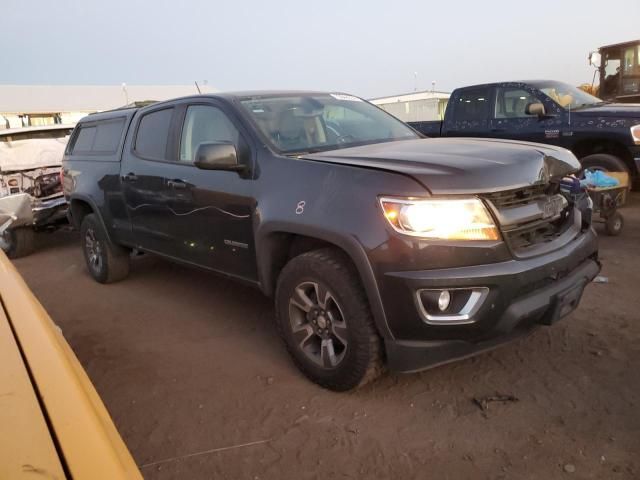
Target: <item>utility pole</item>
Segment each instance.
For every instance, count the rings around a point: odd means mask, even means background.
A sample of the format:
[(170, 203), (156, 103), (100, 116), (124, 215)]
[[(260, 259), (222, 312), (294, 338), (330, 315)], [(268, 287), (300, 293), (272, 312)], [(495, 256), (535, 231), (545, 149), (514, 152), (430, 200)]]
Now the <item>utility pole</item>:
[(125, 106), (127, 106), (129, 105), (129, 101), (128, 94), (126, 87), (126, 83), (122, 83), (122, 89), (124, 93), (125, 97)]

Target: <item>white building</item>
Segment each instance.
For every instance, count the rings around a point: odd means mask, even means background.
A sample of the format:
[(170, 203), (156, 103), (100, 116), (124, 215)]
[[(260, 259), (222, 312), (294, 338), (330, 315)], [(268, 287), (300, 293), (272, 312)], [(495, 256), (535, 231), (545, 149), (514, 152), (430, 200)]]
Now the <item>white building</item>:
[(432, 91), (421, 91), (387, 97), (383, 97), (371, 99), (369, 101), (395, 116), (399, 119), (405, 122), (428, 121), (442, 120), (444, 116), (444, 112), (451, 93)]
[[(81, 118), (90, 113), (118, 108), (136, 102), (165, 100), (199, 93), (196, 84), (190, 85), (54, 85), (0, 85), (0, 129), (59, 124), (74, 124)], [(201, 93), (211, 93), (217, 91), (208, 84), (199, 85)]]

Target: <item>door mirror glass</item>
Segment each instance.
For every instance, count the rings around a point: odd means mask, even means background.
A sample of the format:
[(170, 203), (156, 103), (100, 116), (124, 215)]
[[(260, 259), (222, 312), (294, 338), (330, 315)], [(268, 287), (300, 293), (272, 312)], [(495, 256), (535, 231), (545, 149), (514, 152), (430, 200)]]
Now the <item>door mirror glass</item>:
[(526, 106), (525, 113), (528, 115), (534, 115), (539, 117), (543, 117), (546, 115), (546, 111), (544, 105), (541, 103), (530, 103)]
[(231, 143), (227, 142), (210, 142), (206, 143), (201, 143), (197, 148), (195, 156), (194, 165), (198, 168), (206, 170), (216, 170), (239, 171), (245, 170), (245, 166), (238, 163), (238, 158), (235, 146)]
[(601, 64), (601, 54), (597, 52), (590, 52), (588, 59), (589, 60), (589, 64), (595, 67), (596, 68), (600, 68)]

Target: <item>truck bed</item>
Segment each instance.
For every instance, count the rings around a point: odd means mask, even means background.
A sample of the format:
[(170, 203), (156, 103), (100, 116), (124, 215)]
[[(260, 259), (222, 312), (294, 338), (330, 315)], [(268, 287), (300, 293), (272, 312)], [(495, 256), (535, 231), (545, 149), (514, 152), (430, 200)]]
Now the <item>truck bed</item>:
[(422, 121), (418, 122), (407, 122), (410, 126), (419, 132), (429, 137), (440, 137), (441, 133), (442, 121)]

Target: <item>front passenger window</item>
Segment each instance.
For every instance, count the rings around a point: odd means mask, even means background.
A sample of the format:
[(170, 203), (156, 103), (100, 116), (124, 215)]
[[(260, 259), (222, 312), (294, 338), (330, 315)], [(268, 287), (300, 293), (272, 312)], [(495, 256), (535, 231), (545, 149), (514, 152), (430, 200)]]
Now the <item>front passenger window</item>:
[(534, 103), (540, 103), (540, 100), (526, 90), (514, 88), (498, 88), (496, 96), (495, 114), (495, 118), (499, 119), (510, 118), (531, 118), (526, 112), (527, 105)]
[(237, 146), (238, 142), (239, 132), (225, 114), (219, 108), (207, 105), (194, 105), (188, 107), (186, 114), (181, 138), (180, 151), (180, 162), (193, 162), (199, 145), (203, 143), (216, 142), (230, 142)]

